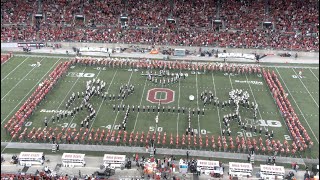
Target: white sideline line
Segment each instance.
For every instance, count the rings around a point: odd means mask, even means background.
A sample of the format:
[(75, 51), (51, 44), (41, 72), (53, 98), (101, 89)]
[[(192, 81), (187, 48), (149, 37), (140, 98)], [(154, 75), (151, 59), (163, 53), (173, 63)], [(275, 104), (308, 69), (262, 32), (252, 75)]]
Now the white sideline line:
[(292, 68), (292, 69), (297, 76), (300, 81), (304, 87), (307, 91), (308, 93), (311, 97), (314, 102), (317, 106), (319, 109), (319, 105), (318, 104), (313, 97), (306, 86), (305, 85), (301, 79), (300, 77), (299, 79), (299, 77), (295, 70)]
[(234, 90), (233, 86), (230, 75), (229, 73), (229, 80), (233, 91), (233, 88)]
[(2, 79), (1, 78), (1, 82), (7, 78), (14, 70), (15, 72), (15, 68), (16, 70), (21, 64), (22, 66), (23, 62), (24, 62), (30, 57), (28, 57), (25, 59), (17, 66), (11, 71)]
[(275, 68), (279, 75), (279, 76), (283, 82), (286, 87), (287, 90), (290, 95), (294, 101), (302, 116), (306, 122), (311, 131), (314, 136), (314, 137), (318, 144), (319, 144), (319, 140), (318, 140), (316, 135), (314, 133), (308, 122), (300, 108), (293, 96), (292, 96), (290, 91), (282, 77), (277, 68)]
[[(4, 95), (1, 99), (1, 101), (14, 89), (17, 85), (19, 85), (20, 82), (22, 82), (22, 80), (24, 80), (36, 67), (36, 66), (32, 68), (19, 82), (18, 80), (18, 83), (16, 83), (14, 87), (9, 90), (10, 91), (6, 93), (5, 96)], [(39, 61), (42, 62), (44, 58), (43, 58)]]
[[(179, 90), (178, 103), (178, 109), (180, 105), (180, 82), (182, 77), (180, 77), (179, 82), (179, 84), (178, 88), (179, 86)], [(178, 128), (179, 124), (179, 117), (180, 113), (178, 113), (177, 120), (177, 136), (179, 134), (178, 129), (179, 131), (179, 126)], [(180, 71), (179, 75), (181, 73), (181, 69)]]
[[(113, 125), (111, 129), (113, 130), (117, 119), (117, 117), (120, 111), (118, 111), (115, 118)], [(132, 77), (133, 71), (132, 71), (128, 81), (127, 83), (129, 86), (130, 81)], [(121, 107), (124, 99), (122, 99), (120, 105)]]
[(2, 126), (3, 122), (5, 122), (5, 121), (10, 115), (19, 105), (32, 91), (41, 81), (50, 71), (51, 73), (51, 69), (62, 59), (60, 59), (54, 64), (53, 65), (43, 77), (39, 79), (39, 81), (32, 87), (28, 93), (26, 93), (26, 94), (19, 102), (12, 110), (8, 115), (8, 116), (4, 118), (4, 119), (1, 123)]
[[(144, 87), (140, 101), (139, 106), (141, 106), (144, 94), (147, 81), (147, 76), (145, 82)], [(133, 133), (135, 130), (135, 128), (137, 123), (138, 117), (140, 112), (138, 111), (135, 122), (134, 127), (132, 131)]]
[(319, 83), (319, 80), (312, 70), (309, 68), (309, 69), (314, 76), (317, 80)]
[[(248, 84), (252, 95), (256, 105), (257, 104), (258, 104), (256, 100), (253, 92), (251, 87), (250, 83), (246, 83)], [(261, 121), (263, 119), (261, 115), (259, 107), (257, 108)], [(249, 82), (246, 74), (245, 74), (247, 82)], [(264, 125), (264, 129), (266, 130), (267, 129)]]
[[(220, 111), (218, 107), (216, 105), (216, 107), (218, 114), (220, 129), (220, 133), (222, 137), (222, 130), (221, 123), (220, 112), (218, 111)], [(216, 96), (216, 91), (214, 79), (213, 73), (211, 73), (212, 75), (212, 81), (214, 88), (215, 98)]]
[[(116, 71), (116, 72), (115, 72), (113, 77), (109, 85), (107, 90), (105, 91), (108, 92), (113, 82), (114, 78), (118, 70), (117, 68)], [(105, 99), (103, 98), (101, 103), (97, 111), (96, 117), (97, 117), (103, 103)], [(96, 119), (95, 117), (91, 124), (89, 129), (89, 133)]]
[[(198, 89), (197, 74), (198, 74), (196, 71), (196, 83), (197, 97), (197, 107), (199, 110), (198, 97)], [(200, 131), (201, 128), (200, 127), (199, 114), (197, 115), (198, 117), (198, 138), (200, 139), (201, 132)]]

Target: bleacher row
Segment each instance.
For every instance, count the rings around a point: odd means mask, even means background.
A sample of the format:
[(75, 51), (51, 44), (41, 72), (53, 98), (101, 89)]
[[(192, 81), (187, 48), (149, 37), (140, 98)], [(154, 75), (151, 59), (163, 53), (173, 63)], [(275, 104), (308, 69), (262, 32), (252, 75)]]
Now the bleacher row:
[[(72, 1), (66, 0), (43, 0), (41, 4), (36, 0), (28, 0), (24, 2), (14, 0), (1, 2), (1, 14), (2, 20), (1, 37), (1, 42), (20, 41), (52, 41), (113, 42), (152, 44), (162, 44), (197, 46), (201, 45), (243, 48), (263, 48), (270, 47), (276, 49), (299, 50), (304, 51), (319, 50), (319, 39), (318, 0), (299, 1), (295, 0), (256, 0), (230, 0), (226, 1), (214, 0), (195, 0), (174, 1), (171, 10), (170, 0), (155, 0), (151, 1), (133, 0), (111, 0), (107, 2), (100, 0), (76, 0)], [(119, 17), (123, 14), (127, 14), (129, 19), (126, 29), (120, 28)], [(33, 26), (36, 22), (34, 15), (41, 10), (44, 17), (39, 23), (40, 27)], [(212, 20), (216, 19), (223, 20), (223, 30), (217, 31)], [(263, 29), (262, 22), (272, 22), (273, 26)], [(84, 20), (75, 20), (75, 15), (84, 15)], [(175, 19), (177, 23), (173, 24), (167, 22), (168, 17)], [(96, 24), (96, 28), (91, 28), (92, 24)]]

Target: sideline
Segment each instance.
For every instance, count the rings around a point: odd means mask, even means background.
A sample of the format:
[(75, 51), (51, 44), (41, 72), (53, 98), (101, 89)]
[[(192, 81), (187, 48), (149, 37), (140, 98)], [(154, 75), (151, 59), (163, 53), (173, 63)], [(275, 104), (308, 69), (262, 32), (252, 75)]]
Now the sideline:
[[(247, 160), (247, 154), (243, 153), (233, 153), (229, 152), (209, 151), (199, 150), (177, 149), (161, 148), (157, 148), (157, 154), (168, 155), (174, 155), (185, 156), (187, 151), (189, 151), (190, 155), (200, 157), (206, 157), (220, 158), (238, 160)], [(60, 150), (83, 151), (109, 152), (130, 153), (134, 152), (139, 153), (146, 153), (145, 147), (134, 147), (124, 146), (102, 145), (93, 145), (71, 144), (60, 144)], [(6, 146), (5, 149), (32, 149), (52, 150), (52, 143), (31, 143), (9, 142), (1, 142), (1, 146)], [(306, 163), (318, 164), (320, 159), (311, 159), (301, 158), (285, 157), (277, 156), (277, 161), (286, 164), (291, 164), (292, 162), (296, 162), (302, 165)], [(260, 155), (256, 154), (255, 157), (255, 161), (264, 162), (270, 156), (264, 155)]]

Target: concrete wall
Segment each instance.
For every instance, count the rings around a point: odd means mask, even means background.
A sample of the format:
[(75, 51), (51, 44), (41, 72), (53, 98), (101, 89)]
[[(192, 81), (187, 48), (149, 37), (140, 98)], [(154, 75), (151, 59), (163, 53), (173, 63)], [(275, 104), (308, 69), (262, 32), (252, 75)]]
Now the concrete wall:
[[(274, 55), (281, 53), (292, 53), (292, 56), (293, 55), (298, 52), (298, 56), (301, 57), (319, 58), (319, 52), (308, 52), (288, 51), (278, 50), (258, 49), (249, 49), (229, 48), (209, 47), (201, 47), (202, 50), (206, 50), (219, 49), (219, 51), (226, 50), (227, 52), (242, 53), (247, 53), (268, 54), (276, 54)], [(131, 46), (137, 46), (146, 48), (151, 47), (150, 45), (130, 44), (126, 44), (118, 43), (114, 44), (108, 43), (89, 43), (69, 42), (48, 42), (48, 45), (56, 43), (62, 44), (62, 48), (67, 48), (78, 47), (76, 48), (83, 47), (94, 47), (113, 48), (118, 47), (127, 48)], [(176, 46), (170, 46), (168, 47), (173, 48), (183, 48), (192, 51), (198, 51), (200, 47)], [(10, 47), (17, 46), (17, 43), (1, 43), (1, 47)], [(167, 46), (156, 46), (156, 48), (160, 48), (163, 49), (167, 47), (169, 46)]]

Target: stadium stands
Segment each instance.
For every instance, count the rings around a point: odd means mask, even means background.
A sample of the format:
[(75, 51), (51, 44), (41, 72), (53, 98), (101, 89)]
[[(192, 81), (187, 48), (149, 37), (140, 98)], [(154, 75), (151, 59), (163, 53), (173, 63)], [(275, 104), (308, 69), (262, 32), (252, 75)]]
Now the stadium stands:
[[(199, 0), (195, 1), (188, 0), (171, 2), (170, 0), (161, 1), (155, 0), (151, 1), (113, 0), (106, 3), (104, 1), (80, 0), (73, 1), (61, 0), (57, 1), (49, 0), (43, 0), (41, 4), (36, 0), (29, 0), (24, 3), (16, 1), (2, 1), (1, 11), (2, 15), (1, 42), (22, 41), (60, 41), (93, 42), (110, 42), (133, 43), (161, 45), (211, 46), (245, 48), (267, 48), (306, 51), (319, 51), (318, 26), (319, 22), (318, 17), (319, 13), (317, 0), (298, 1), (294, 0), (282, 1), (276, 0), (240, 1), (236, 0), (222, 1)], [(128, 15), (127, 28), (121, 27), (119, 17), (124, 14)], [(43, 19), (38, 21), (40, 30), (33, 26), (37, 23), (34, 15), (42, 11)], [(212, 20), (216, 19), (223, 20), (220, 29), (216, 29)], [(166, 23), (169, 16), (176, 20), (176, 24)], [(271, 27), (264, 27), (262, 22), (271, 22)], [(83, 15), (84, 19), (76, 19), (75, 15)]]

